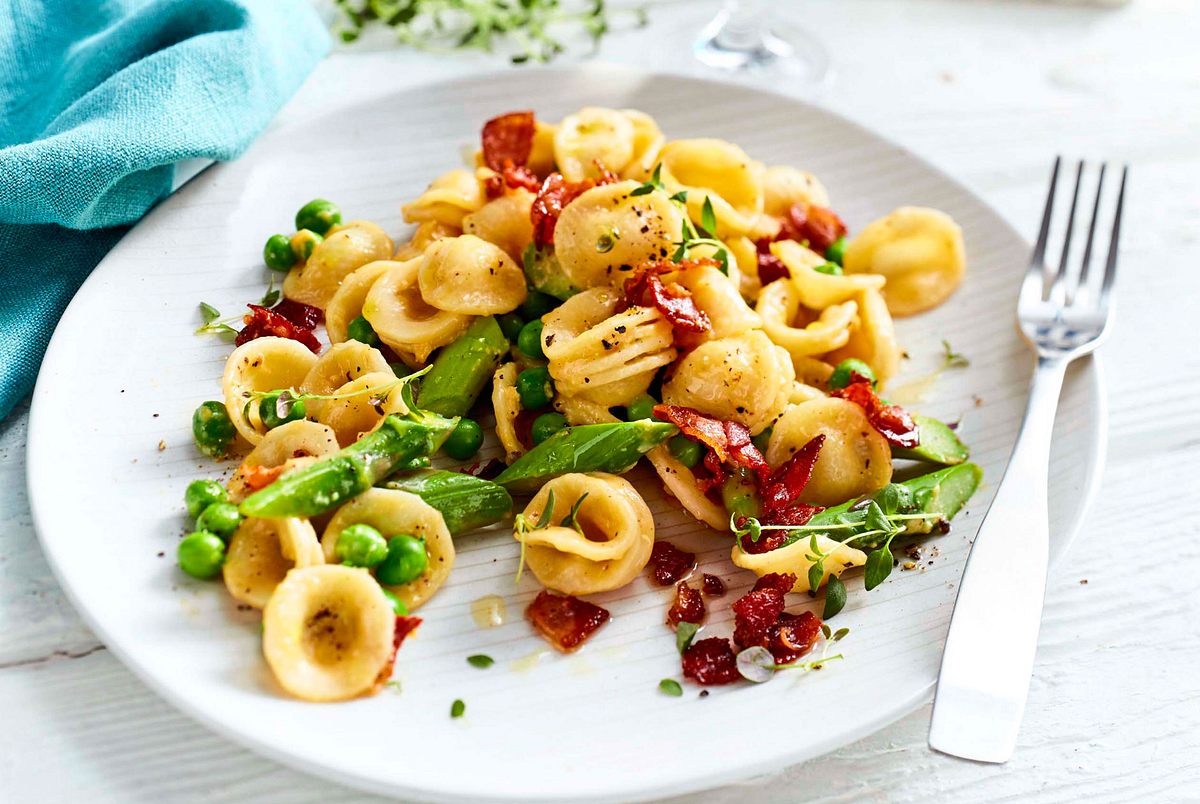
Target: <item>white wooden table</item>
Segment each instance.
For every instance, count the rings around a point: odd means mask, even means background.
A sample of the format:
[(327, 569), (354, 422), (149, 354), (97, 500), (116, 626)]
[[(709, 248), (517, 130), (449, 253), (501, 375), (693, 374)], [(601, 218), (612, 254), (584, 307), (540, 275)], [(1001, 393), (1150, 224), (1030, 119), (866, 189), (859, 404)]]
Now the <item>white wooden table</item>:
[[(788, 8), (830, 46), (839, 72), (821, 101), (909, 146), (971, 185), (1028, 235), (1034, 230), (1053, 154), (1124, 159), (1133, 165), (1116, 334), (1103, 351), (1111, 408), (1110, 451), (1102, 496), (1068, 558), (1051, 577), (1035, 675), (1017, 756), (1006, 766), (981, 766), (934, 754), (926, 746), (928, 705), (872, 737), (776, 775), (693, 798), (707, 802), (892, 800), (897, 801), (1179, 801), (1200, 799), (1200, 597), (1194, 589), (1200, 571), (1200, 344), (1195, 325), (1200, 280), (1200, 5), (1188, 0), (1141, 0), (1116, 11), (1016, 2), (893, 0), (808, 0)], [(32, 530), (24, 486), (26, 410), (18, 410), (0, 429), (0, 801), (295, 801), (368, 800), (344, 788), (281, 767), (211, 734), (155, 697), (103, 648), (67, 603), (50, 572)], [(716, 7), (714, 2), (655, 5), (651, 28), (610, 36), (600, 57), (681, 72), (695, 69), (682, 45)], [(365, 81), (383, 70), (413, 81), (481, 69), (488, 61), (349, 51), (332, 58), (351, 59)], [(283, 116), (354, 99), (352, 85), (327, 86), (320, 68)], [(98, 522), (92, 538), (120, 539), (120, 530)], [(398, 752), (412, 738), (400, 729), (394, 737)]]

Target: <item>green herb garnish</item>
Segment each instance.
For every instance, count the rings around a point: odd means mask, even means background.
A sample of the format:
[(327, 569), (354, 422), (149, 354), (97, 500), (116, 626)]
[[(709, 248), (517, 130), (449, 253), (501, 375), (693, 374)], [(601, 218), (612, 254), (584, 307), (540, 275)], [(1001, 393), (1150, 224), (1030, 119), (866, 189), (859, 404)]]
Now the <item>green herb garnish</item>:
[(476, 654), (467, 657), (467, 662), (472, 666), (481, 669), (486, 669), (491, 667), (496, 662), (493, 658), (484, 654)]
[(952, 368), (964, 368), (970, 366), (970, 361), (964, 354), (954, 351), (948, 341), (944, 339), (941, 341), (943, 348), (943, 369)]
[(658, 685), (658, 690), (663, 694), (674, 697), (681, 697), (683, 693), (682, 687), (676, 680), (669, 678), (663, 678)]
[(700, 629), (699, 625), (685, 621), (681, 621), (676, 627), (676, 648), (681, 655), (691, 645)]
[(465, 713), (466, 706), (462, 699), (456, 699), (452, 704), (450, 710), (450, 716), (456, 719), (461, 718)]

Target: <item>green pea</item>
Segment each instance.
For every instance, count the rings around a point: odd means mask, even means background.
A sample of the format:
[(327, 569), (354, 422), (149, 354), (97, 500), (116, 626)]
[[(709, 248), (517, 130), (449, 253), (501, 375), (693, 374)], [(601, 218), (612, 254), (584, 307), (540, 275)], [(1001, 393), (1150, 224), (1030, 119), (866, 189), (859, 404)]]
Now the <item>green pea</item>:
[(306, 229), (302, 229), (294, 234), (290, 240), (290, 246), (295, 258), (300, 261), (307, 261), (311, 256), (316, 246), (323, 242), (324, 238), (319, 234), (313, 231)]
[(756, 435), (752, 437), (752, 442), (759, 450), (761, 452), (765, 454), (773, 431), (773, 427), (768, 427)]
[(381, 587), (384, 594), (391, 604), (394, 612), (396, 616), (406, 616), (410, 613), (406, 604), (390, 590)]
[(200, 451), (212, 458), (223, 458), (228, 452), (237, 432), (224, 405), (216, 401), (206, 401), (199, 406), (193, 414), (192, 429), (195, 442)]
[(370, 346), (375, 346), (378, 342), (378, 337), (372, 326), (364, 316), (360, 315), (349, 323), (347, 327), (347, 334), (349, 339), (361, 342)]
[(839, 265), (843, 265), (844, 255), (846, 244), (846, 238), (843, 236), (834, 241), (826, 250), (825, 255), (826, 259)]
[(225, 557), (225, 544), (217, 535), (203, 531), (196, 531), (185, 537), (179, 544), (177, 550), (177, 559), (181, 570), (188, 575), (198, 579), (210, 579), (220, 573)]
[(279, 398), (282, 391), (271, 391), (259, 400), (259, 418), (268, 429), (273, 429), (286, 423), (304, 419), (306, 415), (306, 406), (304, 400), (300, 399), (294, 400), (287, 409), (287, 414), (281, 417), (279, 409)]
[(215, 480), (207, 479), (198, 479), (189, 484), (185, 492), (184, 499), (188, 515), (193, 519), (199, 516), (201, 512), (214, 503), (227, 501), (227, 493), (225, 488)]
[(815, 266), (813, 270), (819, 273), (836, 276), (840, 276), (843, 275), (843, 269), (841, 265), (835, 262), (830, 261), (821, 265)]
[(526, 322), (522, 317), (515, 313), (510, 312), (498, 317), (497, 320), (503, 334), (509, 341), (514, 342), (518, 340), (520, 331), (524, 327)]
[(296, 257), (292, 250), (290, 239), (285, 234), (276, 234), (268, 237), (263, 250), (263, 259), (268, 268), (277, 271), (286, 272), (296, 263)]
[(749, 470), (741, 468), (727, 478), (722, 485), (721, 491), (722, 499), (727, 511), (732, 515), (740, 517), (757, 517), (760, 512), (760, 504), (757, 496), (755, 482)]
[(341, 223), (342, 215), (337, 205), (327, 200), (321, 199), (314, 199), (306, 204), (296, 213), (295, 220), (296, 230), (302, 230), (306, 229), (323, 236), (327, 235), (331, 228)]
[(387, 556), (375, 569), (376, 578), (381, 584), (393, 586), (407, 584), (419, 578), (425, 571), (428, 565), (428, 557), (424, 540), (404, 533), (392, 537), (388, 542)]
[(836, 366), (827, 383), (829, 389), (839, 389), (844, 388), (850, 384), (853, 375), (859, 375), (867, 379), (874, 385), (876, 381), (876, 376), (871, 367), (861, 360), (851, 358), (842, 361)]
[(704, 448), (698, 443), (682, 435), (676, 435), (668, 443), (668, 447), (671, 454), (687, 467), (692, 468), (699, 464), (703, 458)]
[(364, 523), (357, 523), (347, 527), (340, 532), (337, 539), (335, 553), (339, 561), (348, 566), (370, 568), (380, 565), (389, 555), (388, 543), (377, 529)]
[(467, 418), (461, 418), (459, 422), (444, 443), (443, 448), (448, 456), (457, 460), (466, 460), (475, 455), (483, 444), (484, 436), (481, 426), (474, 420)]
[(648, 394), (642, 394), (630, 402), (626, 409), (626, 420), (631, 421), (653, 418), (653, 407), (658, 404), (657, 400)]
[(517, 308), (520, 315), (527, 321), (538, 319), (557, 307), (561, 302), (555, 297), (537, 290), (530, 288), (525, 301)]
[(242, 518), (236, 506), (227, 502), (218, 502), (206, 507), (196, 519), (196, 530), (213, 533), (226, 542), (230, 539), (241, 523)]
[(555, 412), (549, 412), (540, 415), (532, 422), (531, 435), (534, 445), (540, 444), (548, 438), (566, 427), (567, 423), (566, 419), (562, 414)]
[(520, 331), (517, 341), (518, 347), (523, 354), (530, 358), (541, 359), (545, 358), (542, 341), (543, 323), (539, 318), (525, 324)]
[(550, 376), (549, 371), (546, 367), (534, 367), (523, 371), (518, 375), (516, 386), (522, 406), (528, 410), (538, 410), (548, 405), (554, 397), (554, 386)]

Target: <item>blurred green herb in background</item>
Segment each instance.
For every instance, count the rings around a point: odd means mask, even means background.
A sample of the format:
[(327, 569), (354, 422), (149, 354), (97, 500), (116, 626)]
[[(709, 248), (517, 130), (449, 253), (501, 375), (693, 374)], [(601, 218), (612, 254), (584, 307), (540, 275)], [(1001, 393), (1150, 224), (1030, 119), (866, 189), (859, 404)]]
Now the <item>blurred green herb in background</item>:
[[(451, 50), (474, 49), (491, 53), (498, 47), (509, 53), (512, 63), (546, 62), (563, 52), (567, 45), (564, 40), (582, 35), (589, 39), (594, 49), (601, 37), (610, 30), (611, 14), (603, 0), (575, 2), (555, 0), (333, 0), (340, 13), (338, 34), (344, 42), (354, 42), (368, 26), (380, 24), (391, 27), (401, 43), (429, 50)], [(643, 8), (620, 11), (631, 16), (637, 26), (646, 25), (647, 15)]]

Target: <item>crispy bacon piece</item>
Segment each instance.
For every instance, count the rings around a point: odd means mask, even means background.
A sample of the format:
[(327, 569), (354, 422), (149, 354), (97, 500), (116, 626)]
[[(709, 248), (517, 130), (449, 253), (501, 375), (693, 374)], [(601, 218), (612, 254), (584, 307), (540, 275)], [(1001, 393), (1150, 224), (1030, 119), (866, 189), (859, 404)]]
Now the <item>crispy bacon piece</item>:
[(277, 314), (282, 316), (297, 327), (304, 329), (312, 330), (324, 320), (324, 314), (320, 308), (290, 299), (284, 299), (270, 309)]
[(482, 130), (482, 147), (484, 163), (494, 171), (501, 172), (506, 166), (521, 167), (527, 163), (532, 149), (536, 129), (534, 113), (530, 111), (517, 111), (498, 116), (487, 121)]
[(791, 206), (783, 220), (780, 232), (774, 239), (789, 239), (799, 241), (807, 241), (810, 249), (823, 255), (833, 242), (846, 234), (847, 228), (838, 215), (828, 208), (808, 204), (798, 203)]
[(852, 375), (852, 382), (844, 388), (834, 390), (830, 395), (848, 400), (862, 407), (870, 423), (892, 445), (903, 448), (912, 448), (919, 445), (919, 428), (909, 413), (900, 406), (885, 404), (877, 396), (869, 381), (858, 375)]
[(710, 448), (721, 463), (731, 463), (747, 467), (760, 476), (770, 470), (759, 449), (753, 444), (749, 429), (737, 422), (715, 419), (688, 407), (659, 404), (653, 410), (655, 416), (676, 425), (686, 437), (699, 442)]
[(485, 462), (476, 462), (466, 467), (462, 467), (458, 471), (462, 473), (471, 475), (486, 480), (491, 480), (498, 476), (502, 473), (506, 466), (502, 460), (498, 458), (492, 458)]
[(533, 227), (534, 241), (538, 246), (545, 246), (553, 243), (554, 230), (563, 208), (580, 195), (593, 187), (616, 182), (619, 178), (599, 164), (600, 175), (599, 179), (588, 179), (578, 182), (569, 182), (558, 172), (551, 173), (542, 183), (532, 204), (530, 215)]
[(669, 586), (681, 580), (691, 573), (695, 566), (696, 555), (678, 548), (670, 542), (662, 541), (656, 541), (653, 547), (649, 563), (655, 582), (661, 586)]
[(777, 279), (790, 277), (790, 272), (781, 260), (770, 252), (769, 246), (773, 239), (765, 238), (756, 241), (757, 268), (760, 284), (764, 287)]
[(703, 594), (709, 597), (720, 597), (725, 594), (726, 588), (723, 581), (716, 575), (705, 573), (703, 576)]
[(561, 596), (542, 590), (526, 609), (526, 616), (543, 638), (559, 651), (566, 653), (576, 650), (597, 630), (610, 620), (610, 613), (605, 609), (572, 596)]
[(281, 464), (273, 467), (255, 466), (242, 466), (239, 472), (246, 486), (250, 489), (256, 491), (266, 487), (275, 481), (286, 469), (285, 465)]
[(786, 664), (794, 662), (810, 651), (820, 635), (821, 619), (808, 611), (796, 615), (785, 612), (781, 614), (778, 620), (768, 631), (768, 639), (766, 647), (770, 650), (777, 664)]
[(740, 675), (737, 669), (736, 656), (728, 640), (720, 637), (710, 637), (693, 643), (682, 653), (682, 663), (683, 675), (701, 685), (707, 686), (727, 684), (739, 680)]
[(392, 674), (397, 653), (406, 637), (416, 629), (422, 622), (421, 617), (405, 616), (397, 616), (395, 620), (393, 639), (393, 646), (390, 657), (380, 671), (375, 682), (377, 686), (381, 686), (389, 679)]
[(698, 308), (690, 293), (676, 283), (664, 285), (655, 270), (651, 268), (639, 270), (624, 283), (625, 298), (623, 308), (631, 306), (654, 307), (660, 311), (678, 333), (697, 334), (711, 330), (711, 322), (707, 314)]
[(773, 590), (777, 591), (782, 594), (790, 592), (797, 580), (797, 576), (792, 573), (769, 573), (762, 576), (757, 579), (752, 591)]
[(785, 597), (796, 581), (796, 576), (790, 573), (770, 573), (760, 578), (752, 590), (733, 604), (735, 619), (734, 643), (739, 647), (761, 646), (769, 649), (777, 663), (783, 664), (793, 662), (809, 651), (819, 636), (821, 620), (808, 611), (795, 616), (784, 611)]
[(773, 587), (754, 589), (736, 601), (731, 607), (735, 616), (734, 643), (742, 648), (758, 645), (767, 646), (769, 630), (778, 620), (784, 610), (785, 602), (785, 592)]
[(712, 449), (707, 449), (701, 464), (702, 471), (693, 470), (698, 488), (706, 495), (714, 489), (719, 489), (728, 477), (729, 473), (720, 459)]
[(274, 336), (292, 339), (301, 343), (315, 353), (319, 352), (321, 347), (312, 329), (302, 328), (275, 311), (255, 304), (247, 304), (251, 311), (243, 317), (244, 326), (235, 339), (235, 344), (239, 346), (261, 337)]
[(825, 434), (819, 434), (811, 439), (782, 465), (761, 482), (759, 490), (763, 515), (758, 518), (765, 524), (780, 524), (799, 525), (806, 524), (821, 508), (796, 501), (810, 479), (821, 448), (826, 440)]
[(696, 624), (702, 623), (705, 617), (706, 611), (705, 605), (700, 592), (696, 589), (681, 581), (676, 587), (676, 596), (673, 604), (668, 611), (666, 623), (672, 626), (684, 621)]
[(528, 167), (507, 165), (502, 170), (487, 177), (484, 182), (485, 195), (489, 199), (494, 199), (503, 195), (506, 189), (514, 189), (523, 188), (533, 193), (537, 193), (541, 186), (541, 181)]

